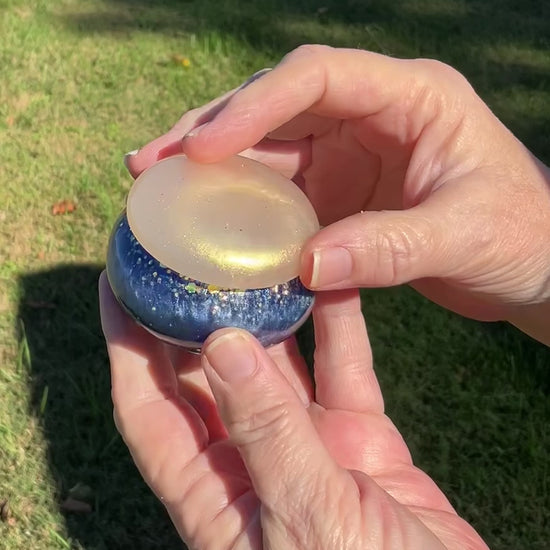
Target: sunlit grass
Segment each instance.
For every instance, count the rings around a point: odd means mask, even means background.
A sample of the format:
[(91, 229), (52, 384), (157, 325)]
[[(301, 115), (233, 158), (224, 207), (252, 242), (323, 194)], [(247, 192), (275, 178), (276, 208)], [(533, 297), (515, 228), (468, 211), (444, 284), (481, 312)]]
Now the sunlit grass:
[[(141, 482), (112, 424), (107, 363), (97, 317), (96, 280), (103, 263), (106, 239), (131, 182), (121, 162), (122, 155), (163, 132), (185, 111), (236, 85), (258, 69), (275, 64), (290, 48), (307, 41), (366, 48), (403, 57), (426, 56), (449, 62), (465, 73), (496, 113), (547, 163), (550, 159), (550, 15), (544, 2), (481, 1), (407, 0), (363, 2), (359, 0), (241, 2), (236, 0), (145, 1), (107, 0), (0, 0), (0, 380), (0, 503), (8, 499), (11, 512), (0, 525), (0, 549), (137, 549), (181, 547), (162, 509)], [(403, 430), (418, 464), (426, 468), (444, 488), (455, 505), (476, 526), (492, 547), (502, 549), (547, 549), (546, 519), (549, 503), (550, 420), (548, 352), (512, 330), (465, 321), (434, 307), (405, 288), (365, 293), (364, 302), (378, 371), (387, 396), (388, 411)], [(83, 488), (91, 513), (63, 511), (63, 502)], [(53, 217), (52, 204), (64, 199), (76, 202), (76, 211)]]

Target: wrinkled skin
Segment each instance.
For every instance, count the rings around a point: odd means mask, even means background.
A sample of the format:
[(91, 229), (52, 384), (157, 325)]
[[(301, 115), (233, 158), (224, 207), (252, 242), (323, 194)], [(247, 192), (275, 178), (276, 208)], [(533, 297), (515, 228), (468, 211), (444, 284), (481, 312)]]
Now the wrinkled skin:
[(405, 444), (384, 412), (356, 287), (388, 286), (408, 282), (439, 304), (480, 320), (506, 319), (539, 339), (550, 341), (544, 321), (548, 314), (550, 205), (548, 169), (533, 157), (491, 113), (460, 74), (441, 63), (423, 60), (397, 60), (367, 52), (307, 46), (290, 53), (273, 71), (264, 71), (234, 91), (184, 115), (172, 129), (125, 160), (134, 177), (160, 158), (183, 152), (199, 162), (212, 162), (240, 152), (270, 165), (290, 177), (306, 191), (325, 227), (303, 247), (301, 280), (319, 293), (315, 309), (315, 394), (293, 339), (265, 351), (249, 334), (228, 329), (211, 335), (200, 358), (165, 346), (133, 324), (119, 309), (103, 277), (100, 284), (103, 324), (111, 361), (116, 422), (145, 480), (164, 503), (181, 536), (193, 549), (328, 549), (344, 548), (414, 550), (488, 548), (471, 527), (459, 517), (429, 477), (414, 467)]
[[(383, 411), (383, 401), (372, 366), (372, 359), (357, 290), (322, 292), (314, 309), (316, 337), (315, 367), (316, 395), (293, 338), (266, 351), (250, 334), (230, 329), (219, 331), (208, 340), (202, 359), (185, 351), (170, 348), (133, 323), (119, 308), (103, 275), (100, 285), (102, 319), (111, 362), (116, 424), (144, 478), (164, 504), (183, 539), (192, 549), (283, 549), (287, 550), (324, 549), (479, 550), (487, 548), (471, 526), (460, 518), (430, 478), (414, 466), (404, 440)], [(246, 364), (252, 364), (252, 374), (246, 375)]]
[[(482, 320), (508, 320), (539, 339), (549, 340), (546, 327), (538, 322), (548, 314), (550, 263), (550, 172), (500, 123), (461, 75), (444, 64), (429, 60), (398, 60), (364, 51), (335, 49), (322, 46), (304, 46), (287, 55), (276, 68), (203, 107), (186, 113), (169, 132), (148, 144), (127, 161), (134, 176), (161, 157), (181, 151), (199, 162), (212, 162), (242, 151), (292, 177), (308, 194), (326, 228), (309, 241), (303, 252), (302, 280), (314, 289), (390, 286), (408, 282), (432, 300), (463, 315)], [(331, 257), (321, 252), (336, 248), (341, 253)], [(313, 270), (314, 251), (319, 262)]]

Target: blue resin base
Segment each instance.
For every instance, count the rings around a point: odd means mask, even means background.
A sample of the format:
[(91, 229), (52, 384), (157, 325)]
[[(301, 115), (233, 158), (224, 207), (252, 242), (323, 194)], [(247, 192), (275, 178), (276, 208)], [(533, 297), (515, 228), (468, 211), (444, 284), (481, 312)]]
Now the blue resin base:
[(198, 350), (211, 332), (224, 327), (237, 327), (249, 331), (266, 347), (282, 341), (291, 335), (305, 322), (312, 308), (314, 299), (314, 294), (303, 286), (298, 278), (269, 288), (246, 290), (227, 290), (181, 276), (161, 264), (142, 247), (130, 229), (124, 212), (116, 222), (109, 242), (107, 260), (107, 271), (109, 282), (117, 299), (133, 318), (157, 336), (172, 343)]

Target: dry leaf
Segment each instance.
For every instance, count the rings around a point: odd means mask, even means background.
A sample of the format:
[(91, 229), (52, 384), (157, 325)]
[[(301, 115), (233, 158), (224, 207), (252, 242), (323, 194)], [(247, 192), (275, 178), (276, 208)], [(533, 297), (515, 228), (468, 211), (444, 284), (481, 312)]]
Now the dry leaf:
[(4, 500), (0, 500), (0, 520), (3, 522), (7, 522), (11, 519), (11, 515), (10, 511), (9, 502), (7, 499), (2, 499)]
[(73, 201), (69, 200), (64, 200), (54, 203), (51, 210), (53, 215), (61, 215), (65, 214), (70, 213), (76, 210), (77, 206)]
[(11, 116), (6, 117), (6, 123), (8, 127), (13, 127), (15, 122), (15, 120), (14, 116), (9, 115)]

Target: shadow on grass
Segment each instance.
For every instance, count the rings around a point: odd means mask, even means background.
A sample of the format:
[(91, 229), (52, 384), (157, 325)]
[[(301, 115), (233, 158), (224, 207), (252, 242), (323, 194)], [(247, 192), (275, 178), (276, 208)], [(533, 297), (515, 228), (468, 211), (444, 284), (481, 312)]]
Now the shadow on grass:
[(24, 276), (21, 281), (23, 295), (19, 315), (23, 322), (32, 362), (32, 393), (33, 413), (41, 419), (48, 444), (48, 456), (52, 475), (56, 482), (60, 506), (71, 493), (92, 505), (91, 513), (66, 512), (67, 529), (74, 547), (88, 550), (182, 548), (181, 543), (163, 508), (144, 484), (113, 424), (108, 362), (99, 321), (97, 283), (101, 268), (97, 266), (83, 266), (73, 265)]
[[(471, 521), (492, 547), (546, 549), (545, 515), (550, 506), (550, 492), (546, 490), (546, 473), (550, 457), (550, 382), (548, 350), (503, 324), (484, 325), (466, 320), (435, 307), (408, 288), (364, 292), (363, 301), (378, 374), (385, 393), (388, 413), (405, 435), (417, 464), (432, 474), (462, 514)], [(67, 528), (74, 546), (88, 550), (181, 548), (181, 543), (163, 509), (140, 478), (112, 422), (108, 363), (98, 317), (97, 282), (100, 266), (62, 266), (56, 269), (23, 276), (20, 312), (32, 360), (32, 413), (41, 419), (47, 440), (50, 468), (57, 485), (60, 506), (75, 485), (92, 493), (83, 497), (92, 504), (92, 511), (85, 514), (66, 513)], [(311, 352), (312, 329), (309, 323), (302, 333), (302, 345)]]
[(550, 109), (546, 103), (520, 116), (508, 115), (507, 108), (495, 98), (508, 90), (519, 90), (523, 95), (521, 101), (531, 101), (524, 95), (550, 91), (550, 71), (548, 63), (541, 61), (550, 46), (550, 3), (531, 0), (520, 3), (513, 0), (466, 0), (459, 2), (448, 0), (434, 0), (423, 2), (404, 0), (342, 0), (270, 0), (254, 1), (232, 0), (164, 0), (153, 4), (144, 0), (107, 0), (94, 10), (84, 9), (60, 16), (68, 27), (82, 34), (108, 33), (125, 38), (139, 32), (154, 32), (184, 38), (193, 35), (199, 38), (212, 34), (221, 42), (228, 38), (240, 40), (256, 50), (264, 52), (275, 62), (299, 44), (319, 42), (341, 47), (358, 47), (401, 57), (430, 57), (449, 63), (464, 74), (484, 98), (527, 146), (544, 160), (550, 162), (548, 133), (539, 130), (550, 125)]
[[(234, 35), (245, 40), (257, 48), (269, 48), (281, 54), (303, 42), (313, 42), (319, 33), (318, 26), (342, 25), (357, 27), (363, 31), (367, 40), (367, 25), (380, 25), (402, 36), (420, 35), (428, 46), (434, 42), (430, 38), (472, 42), (480, 39), (489, 44), (512, 38), (515, 42), (528, 42), (544, 49), (549, 43), (547, 22), (550, 17), (550, 9), (547, 4), (538, 0), (527, 0), (520, 4), (513, 0), (466, 0), (462, 2), (447, 0), (434, 0), (422, 3), (406, 0), (396, 0), (389, 2), (382, 0), (259, 0), (162, 0), (153, 4), (144, 0), (107, 0), (108, 9), (75, 13), (66, 17), (67, 23), (84, 33), (123, 33), (142, 30), (167, 33), (204, 32), (211, 30)], [(359, 45), (341, 43), (336, 45)]]
[(550, 455), (550, 354), (548, 349), (504, 323), (480, 323), (462, 318), (435, 306), (407, 287), (365, 292), (363, 302), (378, 374), (386, 400), (386, 411), (404, 435), (417, 465), (428, 472), (443, 490), (461, 515), (471, 522), (491, 548), (514, 550), (518, 548), (547, 549), (547, 512), (550, 506), (547, 473)]

